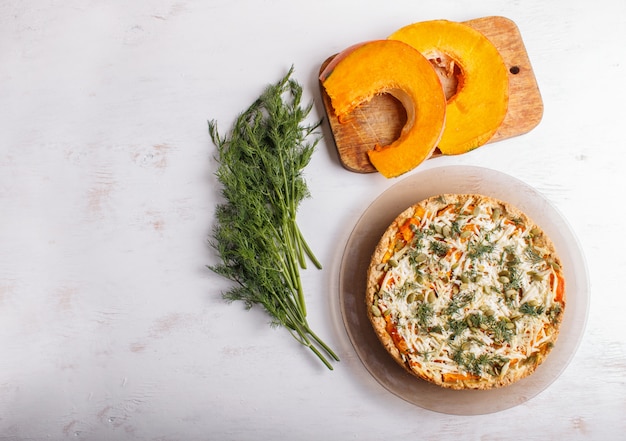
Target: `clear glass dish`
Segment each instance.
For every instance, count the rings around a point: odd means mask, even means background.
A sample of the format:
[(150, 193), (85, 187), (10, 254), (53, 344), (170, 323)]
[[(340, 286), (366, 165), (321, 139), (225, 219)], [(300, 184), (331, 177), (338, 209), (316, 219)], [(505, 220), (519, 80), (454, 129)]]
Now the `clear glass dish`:
[[(392, 186), (375, 199), (358, 220), (347, 242), (342, 259), (339, 277), (339, 301), (343, 322), (354, 349), (367, 370), (387, 390), (401, 398), (420, 407), (442, 413), (458, 415), (474, 415), (498, 412), (523, 403), (540, 393), (559, 377), (574, 356), (584, 333), (589, 307), (589, 287), (587, 267), (577, 239), (565, 219), (539, 192), (523, 182), (506, 174), (488, 168), (458, 165), (432, 168), (407, 177)], [(371, 255), (381, 235), (398, 214), (411, 205), (427, 197), (443, 193), (474, 193), (494, 197), (512, 204), (525, 212), (551, 237), (562, 261), (566, 284), (566, 306), (559, 337), (551, 353), (532, 375), (507, 387), (487, 391), (471, 390), (449, 390), (429, 383), (411, 375), (395, 362), (379, 342), (367, 317), (364, 299), (367, 269)]]

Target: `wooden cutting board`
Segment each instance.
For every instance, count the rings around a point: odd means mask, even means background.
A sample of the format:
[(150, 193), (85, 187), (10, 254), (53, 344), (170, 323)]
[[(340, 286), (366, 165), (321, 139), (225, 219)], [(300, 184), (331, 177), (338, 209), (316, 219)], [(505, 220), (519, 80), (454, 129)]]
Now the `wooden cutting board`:
[[(509, 107), (502, 125), (489, 142), (490, 143), (527, 133), (539, 124), (543, 114), (543, 104), (534, 73), (519, 30), (514, 22), (504, 17), (490, 16), (464, 22), (485, 35), (499, 50), (509, 70)], [(320, 87), (326, 113), (341, 163), (348, 170), (360, 173), (377, 172), (370, 162), (366, 152), (376, 145), (386, 145), (397, 139), (406, 120), (406, 113), (399, 101), (387, 94), (379, 95), (355, 109), (349, 121), (340, 124), (333, 110), (328, 96), (320, 82)], [(321, 65), (320, 73), (332, 59), (334, 54)], [(437, 156), (441, 154), (437, 149), (432, 156)]]

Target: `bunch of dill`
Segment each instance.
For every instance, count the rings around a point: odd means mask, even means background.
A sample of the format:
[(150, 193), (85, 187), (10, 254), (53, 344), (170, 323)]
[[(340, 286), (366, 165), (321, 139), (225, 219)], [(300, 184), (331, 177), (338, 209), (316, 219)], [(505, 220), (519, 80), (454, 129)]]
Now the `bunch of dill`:
[(217, 152), (218, 168), (215, 175), (222, 185), (222, 195), (225, 201), (216, 207), (216, 222), (210, 243), (219, 255), (221, 262), (208, 268), (236, 283), (222, 295), (228, 301), (243, 301), (248, 309), (259, 304), (271, 315), (273, 325), (285, 327), (297, 341), (311, 350), (329, 369), (333, 369), (329, 358), (338, 362), (338, 357), (312, 330), (307, 321), (305, 300), (299, 269), (306, 269), (307, 258), (320, 270), (321, 266), (307, 243), (296, 221), (296, 212), (301, 201), (310, 196), (303, 174), (320, 139), (316, 131), (322, 121), (312, 125), (304, 123), (313, 105), (302, 106), (302, 87), (292, 78), (293, 66), (278, 83), (269, 85), (254, 103), (238, 116), (233, 126), (226, 136), (219, 135), (216, 121), (209, 121), (209, 133)]

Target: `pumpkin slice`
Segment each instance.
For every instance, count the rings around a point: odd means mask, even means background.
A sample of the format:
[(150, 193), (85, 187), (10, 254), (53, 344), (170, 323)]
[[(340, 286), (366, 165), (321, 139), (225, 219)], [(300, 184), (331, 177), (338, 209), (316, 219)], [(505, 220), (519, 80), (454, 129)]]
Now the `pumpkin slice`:
[(496, 47), (480, 32), (465, 24), (446, 20), (433, 20), (416, 23), (403, 27), (391, 35), (388, 39), (402, 41), (412, 46), (429, 59), (442, 79), (447, 98), (446, 125), (438, 145), (439, 150), (446, 155), (462, 154), (485, 144), (495, 133), (500, 126), (507, 112), (509, 96), (508, 72), (502, 57)]
[(377, 94), (389, 94), (396, 98), (406, 110), (407, 120), (398, 138), (386, 146), (372, 146), (372, 150), (368, 151), (368, 157), (374, 167), (386, 178), (396, 177), (415, 168), (432, 154), (440, 138), (445, 122), (446, 100), (438, 76), (429, 61), (415, 49), (403, 42), (392, 40), (375, 40), (355, 45), (338, 54), (320, 74), (320, 80), (331, 102), (334, 111), (341, 123), (349, 123), (350, 113), (360, 105), (369, 101)]

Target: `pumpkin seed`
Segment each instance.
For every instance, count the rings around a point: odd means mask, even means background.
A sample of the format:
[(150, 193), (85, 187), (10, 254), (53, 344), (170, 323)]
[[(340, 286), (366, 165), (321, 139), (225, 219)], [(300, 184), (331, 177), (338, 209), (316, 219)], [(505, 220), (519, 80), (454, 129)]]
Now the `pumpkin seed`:
[(442, 233), (444, 237), (448, 238), (451, 236), (452, 232), (451, 228), (449, 225), (445, 225), (442, 229)]
[(502, 377), (508, 372), (510, 364), (510, 361), (507, 361), (502, 367), (500, 370), (500, 377)]
[(496, 208), (493, 209), (492, 216), (491, 216), (493, 221), (496, 222), (499, 220), (502, 213), (501, 209), (496, 207)]
[(518, 295), (518, 291), (513, 289), (509, 289), (505, 291), (505, 296), (506, 294), (507, 298), (511, 298), (511, 299), (517, 296)]
[(372, 305), (371, 308), (371, 312), (375, 317), (379, 317), (382, 315), (381, 312), (381, 311), (377, 305)]

